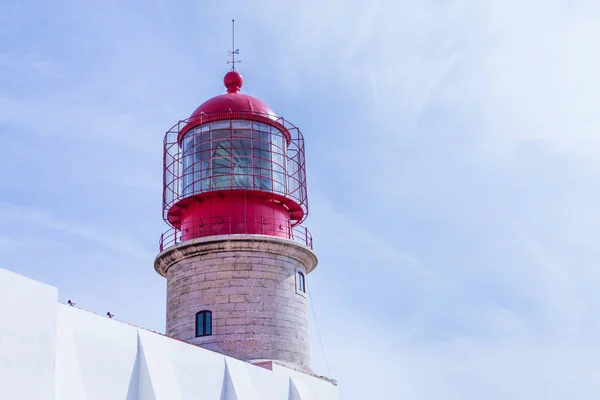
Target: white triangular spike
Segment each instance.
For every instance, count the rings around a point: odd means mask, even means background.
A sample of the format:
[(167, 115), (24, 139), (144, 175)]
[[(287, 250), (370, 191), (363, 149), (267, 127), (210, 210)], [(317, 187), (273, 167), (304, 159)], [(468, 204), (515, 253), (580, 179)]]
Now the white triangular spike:
[(221, 395), (221, 400), (238, 400), (228, 366), (226, 361), (225, 365), (223, 377), (223, 383)]
[(182, 399), (197, 399), (200, 394), (200, 399), (220, 399), (223, 386), (223, 379), (225, 372), (225, 357), (219, 354), (211, 352), (202, 348), (165, 338), (161, 338), (160, 342), (164, 353), (169, 355), (169, 360), (170, 366), (176, 379), (176, 384)]
[[(228, 378), (231, 383), (231, 389), (227, 383), (225, 393), (226, 397), (221, 400), (258, 400), (256, 389), (253, 384), (250, 375), (247, 370), (247, 364), (241, 361), (229, 358), (226, 358), (226, 378)], [(230, 397), (232, 392), (235, 397)]]
[(200, 393), (200, 399), (220, 399), (223, 387), (223, 383), (225, 367), (224, 356), (190, 345), (170, 340), (169, 346), (165, 348), (170, 356), (170, 361), (177, 380), (176, 384), (179, 389), (182, 399), (197, 399)]
[(126, 400), (139, 400), (139, 390), (140, 370), (141, 356), (139, 336), (136, 331), (137, 343), (137, 347), (136, 356), (131, 374)]
[[(149, 382), (156, 400), (182, 400), (181, 390), (171, 358), (171, 354), (167, 351), (169, 348), (169, 339), (153, 333), (139, 330), (139, 342), (141, 347), (143, 358), (141, 358), (140, 371), (140, 377), (143, 377), (144, 368), (146, 368)], [(146, 400), (146, 399), (140, 396), (140, 400)]]
[[(137, 369), (137, 377), (137, 389), (135, 390), (136, 396), (133, 400), (156, 400), (156, 397), (152, 383), (152, 379), (147, 361), (144, 352), (140, 336), (138, 331), (138, 342)], [(132, 381), (135, 379), (132, 375)]]
[(311, 392), (304, 381), (294, 378), (290, 377), (290, 387), (289, 400), (314, 400)]
[(302, 400), (301, 396), (296, 387), (291, 377), (289, 379), (289, 393), (288, 400)]
[(291, 378), (289, 378), (289, 391), (288, 400), (302, 400), (302, 399), (299, 392), (298, 391)]

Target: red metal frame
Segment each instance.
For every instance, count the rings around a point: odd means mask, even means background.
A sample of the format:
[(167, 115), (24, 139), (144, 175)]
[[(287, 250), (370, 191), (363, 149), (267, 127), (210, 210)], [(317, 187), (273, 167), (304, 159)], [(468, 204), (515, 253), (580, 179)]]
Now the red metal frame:
[[(219, 234), (252, 233), (283, 237), (297, 240), (300, 234), (302, 244), (312, 247), (312, 240), (307, 230), (298, 226), (308, 215), (304, 139), (299, 129), (284, 119), (271, 114), (253, 111), (234, 111), (228, 112), (199, 113), (177, 123), (164, 136), (163, 176), (163, 219), (174, 228), (161, 236), (161, 250), (189, 238)], [(216, 157), (212, 146), (229, 140), (230, 155)], [(195, 144), (183, 155), (184, 143), (191, 135)], [(194, 225), (193, 232), (187, 234), (180, 231)], [(234, 158), (244, 162), (243, 167), (234, 164)], [(253, 208), (247, 208), (246, 200), (255, 203)], [(198, 205), (205, 202), (212, 204), (212, 208)], [(199, 153), (207, 152), (211, 155), (209, 159)], [(229, 221), (230, 228), (226, 228), (223, 221)], [(234, 150), (242, 150), (243, 154), (234, 154)], [(269, 134), (267, 142), (261, 134)], [(244, 200), (234, 200), (242, 195)], [(269, 127), (271, 131), (265, 132), (265, 127)], [(287, 216), (281, 220), (282, 212)], [(210, 227), (198, 229), (200, 225)], [(203, 146), (206, 140), (208, 150)], [(212, 221), (221, 221), (217, 224)]]

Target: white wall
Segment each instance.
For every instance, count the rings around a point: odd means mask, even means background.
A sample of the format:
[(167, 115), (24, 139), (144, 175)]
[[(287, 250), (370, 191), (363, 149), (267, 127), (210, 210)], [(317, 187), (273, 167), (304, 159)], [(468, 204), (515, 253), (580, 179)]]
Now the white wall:
[(337, 399), (337, 387), (326, 381), (278, 366), (271, 371), (148, 331), (68, 306), (57, 304), (57, 290), (0, 269), (0, 315), (3, 321), (0, 333), (0, 399), (39, 400), (94, 400), (98, 399), (149, 400), (205, 399), (224, 400), (300, 400)]
[(0, 268), (0, 399), (52, 399), (55, 375), (54, 366), (57, 320), (56, 309), (58, 294), (57, 289), (26, 278)]

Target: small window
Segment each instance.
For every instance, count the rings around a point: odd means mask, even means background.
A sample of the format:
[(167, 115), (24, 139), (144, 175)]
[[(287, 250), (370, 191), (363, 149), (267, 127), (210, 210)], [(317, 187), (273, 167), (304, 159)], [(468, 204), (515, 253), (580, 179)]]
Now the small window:
[(298, 271), (297, 274), (297, 287), (298, 291), (305, 293), (306, 291), (305, 275), (302, 272)]
[(196, 337), (208, 336), (212, 334), (212, 312), (207, 310), (197, 312), (196, 317)]

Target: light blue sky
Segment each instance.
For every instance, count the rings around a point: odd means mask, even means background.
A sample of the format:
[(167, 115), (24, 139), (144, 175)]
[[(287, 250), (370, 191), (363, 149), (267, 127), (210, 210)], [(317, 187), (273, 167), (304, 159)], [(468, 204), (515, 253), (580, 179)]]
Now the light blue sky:
[[(164, 326), (165, 282), (152, 268), (160, 233), (167, 228), (161, 218), (162, 140), (165, 131), (208, 98), (221, 93), (230, 41), (230, 20), (235, 17), (246, 92), (261, 98), (302, 130), (306, 140), (310, 209), (308, 222), (321, 263), (308, 279), (332, 376), (340, 381), (343, 399), (596, 399), (600, 393), (600, 245), (600, 160), (600, 78), (600, 3), (594, 0), (387, 1), (273, 2), (112, 1), (94, 2), (59, 0), (0, 3), (0, 170), (0, 255), (3, 267), (59, 287), (61, 300), (74, 299), (80, 307), (162, 332)], [(313, 365), (319, 373), (328, 374), (311, 319)]]

